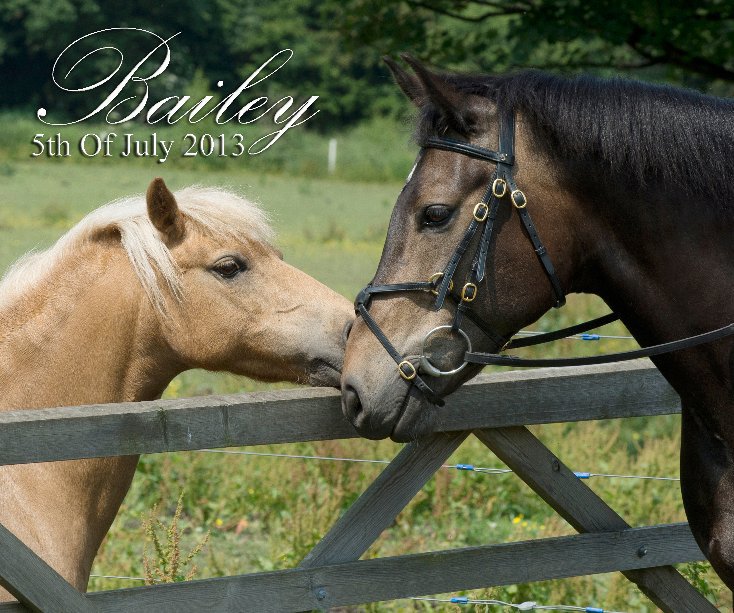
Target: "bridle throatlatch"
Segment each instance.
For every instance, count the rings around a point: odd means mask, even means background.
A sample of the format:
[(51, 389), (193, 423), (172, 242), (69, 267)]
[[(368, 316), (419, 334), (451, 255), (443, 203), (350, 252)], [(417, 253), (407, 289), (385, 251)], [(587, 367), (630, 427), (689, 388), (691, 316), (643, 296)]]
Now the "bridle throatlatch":
[[(495, 365), (515, 367), (570, 366), (599, 364), (653, 356), (699, 345), (734, 334), (734, 323), (706, 333), (636, 350), (589, 357), (569, 358), (530, 359), (507, 355), (473, 352), (469, 336), (459, 327), (465, 315), (501, 350), (524, 347), (551, 342), (594, 329), (618, 320), (619, 316), (613, 313), (563, 329), (530, 337), (510, 339), (497, 334), (478, 316), (469, 309), (475, 299), (486, 273), (487, 257), (497, 215), (502, 202), (509, 201), (517, 212), (539, 260), (548, 278), (555, 298), (554, 308), (565, 305), (565, 295), (553, 265), (527, 210), (528, 200), (513, 179), (515, 128), (514, 112), (505, 109), (500, 115), (499, 132), (499, 152), (452, 139), (435, 137), (428, 138), (423, 146), (457, 153), (496, 164), (496, 169), (482, 198), (474, 207), (471, 221), (443, 271), (434, 273), (428, 281), (376, 285), (368, 284), (355, 299), (355, 310), (396, 363), (399, 375), (422, 392), (428, 400), (439, 406), (445, 403), (420, 376), (419, 372), (436, 377), (456, 374), (468, 364)], [(456, 304), (453, 324), (435, 327), (425, 335), (417, 366), (398, 352), (368, 312), (372, 295), (410, 292), (414, 291), (429, 292), (435, 296), (434, 310), (442, 309), (447, 297)], [(427, 340), (441, 330), (448, 330), (460, 336), (467, 347), (462, 365), (451, 370), (440, 370), (426, 354)], [(480, 236), (467, 278), (458, 294), (453, 293), (456, 270), (478, 232)]]

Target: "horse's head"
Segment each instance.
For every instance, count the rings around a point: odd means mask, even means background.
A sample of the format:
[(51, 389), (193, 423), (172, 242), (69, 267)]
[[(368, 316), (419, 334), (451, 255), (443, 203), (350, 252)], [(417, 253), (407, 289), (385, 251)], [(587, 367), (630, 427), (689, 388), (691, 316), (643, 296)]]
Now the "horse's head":
[[(458, 76), (434, 74), (411, 58), (405, 58), (415, 70), (414, 76), (388, 61), (399, 86), (419, 108), (421, 117), (417, 135), (423, 150), (395, 205), (379, 267), (367, 294), (363, 292), (358, 299), (369, 315), (358, 317), (348, 339), (342, 383), (343, 411), (363, 437), (409, 440), (430, 431), (436, 411), (434, 403), (480, 371), (477, 366), (464, 364), (463, 357), (470, 343), (474, 351), (497, 351), (510, 335), (537, 318), (559, 300), (513, 205), (523, 207), (522, 193), (510, 198), (512, 184), (495, 184), (499, 197), (491, 236), (487, 239), (486, 272), (478, 278), (472, 266), (480, 259), (482, 238), (492, 206), (491, 190), (497, 163), (443, 148), (434, 139), (457, 141), (496, 152), (511, 145), (497, 146), (502, 118), (515, 117), (514, 162), (510, 176), (525, 194), (536, 225), (556, 270), (557, 279), (562, 287), (568, 286), (568, 265), (576, 243), (568, 228), (571, 211), (547, 159), (533, 148), (533, 139), (519, 111), (503, 108), (501, 89), (489, 95), (479, 87), (468, 88)], [(380, 286), (434, 280), (430, 287), (413, 286), (410, 291), (380, 291)], [(445, 273), (462, 240), (469, 242), (449, 280)], [(457, 304), (464, 302), (459, 333), (453, 329)], [(435, 294), (450, 289), (441, 309)], [(388, 353), (385, 340), (392, 344), (393, 356)], [(473, 222), (477, 229), (467, 237)], [(421, 380), (431, 389), (421, 389)]]
[(154, 179), (146, 193), (148, 215), (170, 255), (170, 274), (158, 269), (158, 284), (147, 292), (159, 306), (159, 316), (167, 343), (184, 366), (229, 371), (268, 381), (284, 380), (321, 385), (337, 386), (342, 365), (346, 325), (353, 320), (353, 311), (348, 301), (313, 278), (284, 262), (280, 253), (268, 243), (271, 232), (264, 214), (256, 206), (223, 190), (192, 187), (173, 195), (161, 179)]

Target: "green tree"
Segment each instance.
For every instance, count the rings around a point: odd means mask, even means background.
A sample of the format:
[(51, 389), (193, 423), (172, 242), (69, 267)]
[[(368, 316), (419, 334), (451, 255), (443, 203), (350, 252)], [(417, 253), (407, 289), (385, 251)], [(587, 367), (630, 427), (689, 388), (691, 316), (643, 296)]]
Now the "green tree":
[(591, 70), (604, 73), (625, 73), (674, 82), (729, 95), (734, 91), (734, 2), (730, 0), (710, 0), (703, 2), (648, 0), (418, 0), (347, 0), (338, 4), (343, 7), (338, 25), (345, 39), (355, 50), (365, 45), (378, 46), (387, 53), (408, 51), (439, 65), (493, 71), (529, 66), (566, 71)]
[[(318, 94), (320, 116), (308, 125), (325, 130), (354, 123), (376, 114), (383, 114), (398, 106), (398, 99), (376, 48), (365, 46), (356, 51), (344, 52), (343, 41), (334, 27), (343, 9), (314, 0), (271, 0), (265, 3), (248, 0), (182, 0), (161, 3), (135, 0), (0, 0), (0, 107), (49, 106), (56, 111), (79, 117), (115, 85), (114, 79), (93, 95), (61, 93), (51, 79), (52, 67), (60, 52), (71, 42), (91, 32), (113, 27), (143, 28), (165, 37), (181, 32), (171, 43), (172, 61), (165, 74), (149, 82), (152, 101), (173, 94), (184, 95), (194, 75), (204, 75), (210, 91), (231, 91), (277, 51), (288, 47), (294, 51), (294, 57), (275, 76), (260, 84), (247, 100), (256, 95), (305, 97)], [(152, 48), (150, 36), (111, 32), (97, 35), (93, 42), (84, 40), (67, 65), (58, 71), (63, 77), (77, 58), (107, 44), (123, 51), (129, 70), (139, 58), (135, 50)], [(73, 70), (70, 87), (98, 82), (115, 69), (120, 58), (116, 51), (108, 50), (91, 54)], [(225, 82), (222, 90), (217, 87), (218, 81)], [(161, 54), (150, 63), (160, 62)]]
[[(0, 105), (11, 106), (46, 103), (51, 98), (60, 99), (51, 79), (52, 64), (64, 48), (78, 38), (95, 31), (113, 27), (133, 27), (149, 29), (163, 37), (182, 32), (176, 41), (176, 62), (167, 73), (168, 79), (159, 79), (151, 86), (160, 94), (171, 91), (179, 79), (186, 82), (197, 66), (208, 66), (215, 60), (227, 65), (227, 48), (218, 49), (212, 42), (222, 38), (218, 4), (211, 0), (180, 0), (175, 3), (154, 3), (139, 0), (0, 0)], [(74, 71), (76, 83), (90, 83), (108, 74), (117, 63), (117, 56), (111, 52), (93, 54)], [(96, 38), (94, 47), (102, 44), (119, 45), (120, 37), (113, 32)], [(134, 55), (136, 40), (132, 37), (126, 40), (127, 47), (121, 50), (129, 55)], [(74, 105), (79, 101), (72, 95), (66, 105)], [(92, 50), (91, 44), (81, 48)]]
[(297, 91), (302, 95), (320, 95), (318, 105), (322, 116), (311, 125), (323, 129), (348, 125), (376, 114), (386, 114), (398, 108), (400, 97), (395, 95), (394, 88), (382, 61), (379, 49), (368, 45), (346, 52), (341, 36), (333, 24), (342, 18), (343, 8), (337, 4), (326, 4), (319, 0), (281, 0), (264, 3), (249, 3), (238, 0), (220, 0), (226, 25), (224, 42), (236, 60), (239, 77), (243, 78), (260, 64), (253, 65), (253, 58), (263, 61), (279, 49), (288, 48), (295, 50), (294, 56), (278, 74), (278, 78), (268, 83), (271, 95), (284, 95)]

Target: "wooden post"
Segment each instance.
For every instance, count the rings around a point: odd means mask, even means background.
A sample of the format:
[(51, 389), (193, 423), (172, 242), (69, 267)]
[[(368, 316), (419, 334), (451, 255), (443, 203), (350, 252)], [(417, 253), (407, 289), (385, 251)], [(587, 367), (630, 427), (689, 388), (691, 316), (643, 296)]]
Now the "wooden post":
[(330, 138), (328, 145), (328, 153), (327, 168), (329, 174), (333, 174), (336, 170), (337, 156), (337, 138)]

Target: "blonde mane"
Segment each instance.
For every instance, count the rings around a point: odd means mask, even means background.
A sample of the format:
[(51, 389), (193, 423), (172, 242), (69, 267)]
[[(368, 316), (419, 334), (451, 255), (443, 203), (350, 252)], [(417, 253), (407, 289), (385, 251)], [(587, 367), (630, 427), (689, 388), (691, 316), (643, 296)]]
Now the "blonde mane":
[[(176, 297), (181, 296), (179, 271), (168, 249), (148, 217), (145, 196), (138, 195), (114, 201), (92, 211), (66, 233), (49, 249), (39, 252), (29, 252), (14, 263), (0, 281), (0, 306), (4, 306), (40, 282), (61, 259), (105, 229), (115, 228), (119, 231), (124, 249), (148, 297), (159, 311), (165, 312), (165, 299), (160, 280), (166, 283)], [(192, 186), (174, 193), (181, 211), (204, 231), (216, 236), (229, 236), (239, 239), (247, 238), (259, 241), (271, 241), (274, 234), (266, 214), (256, 204), (233, 192), (213, 187)]]

